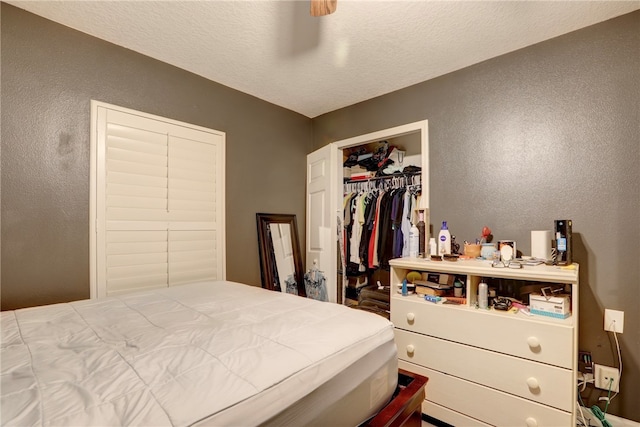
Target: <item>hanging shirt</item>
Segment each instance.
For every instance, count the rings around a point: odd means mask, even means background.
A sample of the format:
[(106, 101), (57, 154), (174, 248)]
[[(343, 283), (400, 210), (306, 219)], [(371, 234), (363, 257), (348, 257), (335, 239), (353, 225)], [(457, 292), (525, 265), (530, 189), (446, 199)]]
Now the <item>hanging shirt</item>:
[(353, 220), (352, 233), (350, 245), (351, 246), (350, 261), (356, 264), (361, 264), (359, 253), (360, 242), (362, 235), (362, 230), (364, 223), (364, 200), (366, 196), (366, 193), (361, 193), (355, 197), (354, 201), (355, 205), (354, 215)]
[(306, 294), (308, 298), (314, 299), (322, 301), (328, 301), (328, 296), (326, 284), (326, 279), (322, 271), (315, 270), (311, 270), (306, 273), (304, 277), (305, 287)]
[(401, 228), (403, 212), (404, 210), (403, 205), (406, 188), (399, 188), (394, 196), (392, 212), (393, 245), (392, 254), (392, 258), (398, 258), (402, 256), (403, 240), (403, 236)]
[(398, 190), (393, 190), (387, 193), (386, 193), (381, 203), (380, 210), (380, 225), (378, 241), (378, 248), (379, 266), (382, 268), (388, 268), (389, 266), (388, 262), (391, 257), (393, 249), (393, 237), (392, 222), (391, 213), (394, 193)]
[(377, 241), (379, 233), (380, 203), (385, 192), (383, 190), (376, 199), (376, 207), (374, 217), (374, 224), (369, 244), (369, 268), (375, 268), (379, 266), (377, 247)]
[(347, 193), (344, 197), (343, 201), (344, 223), (343, 225), (344, 229), (344, 256), (346, 261), (349, 261), (350, 247), (349, 243), (351, 238), (352, 226), (352, 205), (353, 197), (357, 194), (353, 193)]
[(411, 225), (410, 219), (411, 213), (413, 209), (413, 203), (414, 198), (410, 191), (406, 191), (404, 195), (404, 202), (402, 218), (402, 223), (401, 227), (403, 236), (403, 240), (402, 257), (409, 257), (409, 240)]
[(361, 263), (365, 268), (368, 267), (369, 244), (373, 228), (374, 216), (375, 215), (376, 199), (375, 192), (369, 192), (365, 198), (365, 212), (364, 217), (365, 219), (359, 248), (359, 252)]

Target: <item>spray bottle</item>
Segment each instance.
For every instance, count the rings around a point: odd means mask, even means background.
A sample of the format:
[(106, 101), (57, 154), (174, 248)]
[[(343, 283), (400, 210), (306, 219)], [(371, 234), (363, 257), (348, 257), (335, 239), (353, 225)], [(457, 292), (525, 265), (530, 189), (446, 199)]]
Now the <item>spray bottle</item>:
[(487, 309), (488, 307), (488, 285), (484, 281), (479, 284), (478, 289), (478, 307), (482, 309)]
[(415, 224), (412, 224), (409, 234), (409, 257), (414, 258), (418, 258), (419, 248), (419, 231)]

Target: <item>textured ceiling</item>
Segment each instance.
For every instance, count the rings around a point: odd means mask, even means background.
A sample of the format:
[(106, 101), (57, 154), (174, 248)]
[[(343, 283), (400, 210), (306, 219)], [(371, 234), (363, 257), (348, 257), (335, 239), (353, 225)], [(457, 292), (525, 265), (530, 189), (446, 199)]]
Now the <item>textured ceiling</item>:
[(337, 12), (317, 19), (309, 16), (309, 1), (284, 1), (272, 0), (250, 1), (225, 1), (7, 1), (13, 5), (73, 28), (157, 59), (307, 116), (312, 117), (418, 83), (485, 60), (640, 8), (640, 1), (409, 1), (338, 0)]

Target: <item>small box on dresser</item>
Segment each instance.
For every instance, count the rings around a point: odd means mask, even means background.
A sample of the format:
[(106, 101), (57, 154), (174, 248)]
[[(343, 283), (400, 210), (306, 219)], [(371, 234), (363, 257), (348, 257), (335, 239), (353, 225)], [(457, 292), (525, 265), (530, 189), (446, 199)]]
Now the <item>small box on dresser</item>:
[(565, 318), (571, 315), (570, 302), (570, 295), (558, 295), (548, 296), (537, 294), (530, 294), (530, 307), (531, 313), (546, 316), (560, 318)]
[[(452, 425), (523, 425), (528, 426), (575, 425), (575, 414), (577, 362), (578, 267), (575, 263), (571, 269), (562, 269), (556, 266), (530, 266), (520, 269), (492, 268), (489, 262), (477, 260), (463, 260), (455, 262), (439, 262), (420, 259), (400, 258), (391, 261), (391, 285), (402, 281), (409, 271), (462, 275), (466, 277), (466, 304), (460, 305), (433, 304), (415, 295), (403, 296), (394, 293), (391, 298), (391, 319), (395, 326), (400, 368), (430, 377), (422, 409), (424, 413)], [(571, 315), (566, 318), (557, 318), (476, 308), (478, 284), (486, 278), (513, 280), (527, 284), (561, 284), (570, 289)]]

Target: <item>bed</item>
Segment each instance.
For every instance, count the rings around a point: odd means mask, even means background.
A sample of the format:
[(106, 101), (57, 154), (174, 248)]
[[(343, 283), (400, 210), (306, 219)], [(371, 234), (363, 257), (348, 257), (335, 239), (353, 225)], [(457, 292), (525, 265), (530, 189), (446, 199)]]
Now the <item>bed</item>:
[(381, 316), (330, 303), (326, 303), (227, 281), (206, 282), (112, 297), (1, 312), (1, 425), (12, 425), (176, 425), (221, 426), (254, 425), (358, 425), (377, 413), (390, 399), (397, 384), (397, 357), (392, 324)]

